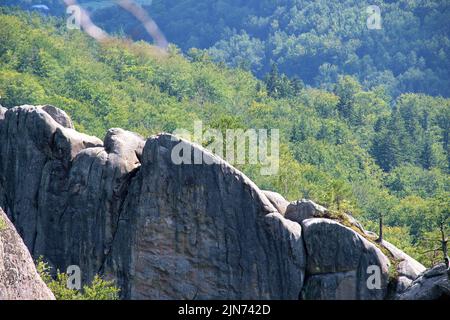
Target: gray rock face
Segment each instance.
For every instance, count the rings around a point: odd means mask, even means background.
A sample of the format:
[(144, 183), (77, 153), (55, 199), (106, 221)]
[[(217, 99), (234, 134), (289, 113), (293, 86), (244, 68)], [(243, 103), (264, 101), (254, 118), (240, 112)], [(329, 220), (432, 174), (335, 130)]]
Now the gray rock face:
[(290, 203), (281, 195), (279, 193), (273, 192), (272, 191), (262, 190), (262, 191), (267, 198), (280, 214), (284, 216), (288, 207)]
[(41, 107), (45, 112), (51, 116), (57, 123), (66, 128), (73, 129), (74, 129), (74, 126), (71, 119), (70, 118), (64, 111), (57, 108), (51, 105), (45, 105)]
[[(302, 298), (307, 299), (383, 299), (387, 296), (388, 275), (390, 263), (388, 258), (372, 243), (351, 229), (332, 220), (320, 218), (312, 218), (302, 221), (304, 238), (307, 254), (307, 274), (306, 283), (302, 293)], [(373, 273), (370, 266), (376, 266), (379, 271), (379, 283), (369, 287), (368, 280), (371, 284), (371, 277)]]
[(106, 149), (102, 147), (103, 143), (99, 139), (81, 134), (72, 129), (65, 128), (56, 122), (42, 107), (24, 106), (10, 109), (0, 124), (0, 201), (24, 238), (25, 243), (35, 257), (42, 255), (54, 266), (64, 270), (70, 265), (77, 264), (82, 268), (84, 280), (88, 280), (101, 270), (105, 258), (109, 251), (127, 186), (134, 170), (139, 167), (138, 157), (142, 150), (145, 141), (133, 133), (118, 129), (110, 130), (105, 139)]
[(359, 298), (357, 292), (358, 292), (357, 273), (356, 271), (350, 271), (348, 272), (344, 272), (325, 274), (312, 275), (308, 277), (302, 292), (302, 299), (309, 300), (356, 300)]
[(103, 143), (96, 138), (81, 134), (60, 124), (47, 111), (43, 107), (23, 106), (9, 109), (0, 124), (0, 201), (24, 238), (29, 249), (35, 257), (42, 255), (54, 266), (62, 270), (73, 264), (80, 265), (84, 281), (89, 281), (98, 272), (116, 280), (121, 287), (124, 298), (199, 298), (296, 299), (302, 287), (306, 263), (300, 225), (283, 218), (261, 191), (244, 175), (198, 146), (185, 142), (191, 148), (203, 154), (205, 158), (211, 160), (212, 165), (175, 165), (171, 160), (171, 150), (180, 141), (172, 141), (171, 135), (163, 135), (149, 139), (146, 144), (141, 137), (120, 129), (109, 130)]
[(28, 250), (20, 237), (17, 233), (13, 225), (9, 220), (0, 207), (0, 300), (53, 300), (55, 299), (52, 293), (41, 279), (36, 270), (35, 266)]
[(7, 110), (7, 109), (3, 107), (0, 105), (0, 120), (4, 119), (4, 116)]
[(300, 223), (304, 220), (315, 217), (324, 217), (327, 213), (327, 209), (317, 204), (310, 200), (302, 199), (297, 201), (291, 202), (288, 206), (285, 213), (285, 217), (290, 220)]
[[(192, 299), (216, 298), (221, 299), (297, 299), (303, 283), (305, 260), (300, 225), (283, 218), (271, 204), (263, 193), (243, 174), (200, 147), (164, 134), (148, 140), (144, 149), (141, 168), (130, 186), (113, 249), (112, 257), (131, 251), (130, 256), (111, 262), (112, 273), (131, 275), (120, 285), (126, 289), (128, 299), (169, 299), (173, 298)], [(181, 142), (193, 150), (200, 151), (205, 162), (213, 165), (175, 165), (171, 160), (171, 150)]]
[[(28, 106), (10, 108), (5, 114), (5, 118), (0, 123), (0, 184), (4, 194), (0, 205), (4, 208), (19, 232), (28, 248), (33, 252), (36, 240), (38, 228), (38, 221), (41, 217), (39, 199), (47, 190), (40, 187), (46, 176), (54, 183), (62, 180), (63, 176), (77, 152), (83, 148), (90, 147), (103, 144), (99, 139), (81, 134), (71, 129), (64, 128), (40, 107)], [(61, 184), (57, 189), (66, 190), (65, 186)], [(54, 191), (48, 190), (51, 194)]]
[(448, 266), (442, 263), (422, 273), (418, 278), (414, 280), (406, 290), (396, 296), (396, 299), (403, 300), (421, 300), (450, 299), (450, 288), (449, 271)]
[(105, 138), (105, 147), (94, 147), (81, 150), (73, 160), (69, 172), (59, 163), (50, 162), (42, 175), (41, 190), (49, 190), (39, 197), (40, 221), (33, 254), (46, 256), (50, 262), (58, 266), (79, 265), (83, 272), (83, 277), (85, 281), (91, 280), (96, 273), (101, 272), (106, 258), (109, 254), (116, 230), (122, 207), (131, 179), (140, 165), (139, 159), (144, 145), (144, 140), (133, 133), (119, 129), (110, 129)]

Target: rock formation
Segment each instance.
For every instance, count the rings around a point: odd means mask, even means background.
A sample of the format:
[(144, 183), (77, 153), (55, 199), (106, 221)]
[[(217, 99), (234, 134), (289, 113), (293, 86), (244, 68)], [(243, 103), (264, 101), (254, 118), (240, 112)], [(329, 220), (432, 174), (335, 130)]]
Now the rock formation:
[(288, 207), (290, 203), (281, 195), (278, 193), (270, 191), (264, 190), (263, 191), (264, 194), (279, 213), (284, 216)]
[(418, 278), (414, 280), (406, 290), (396, 296), (396, 299), (403, 300), (430, 300), (443, 299), (450, 300), (450, 269), (443, 263), (442, 263), (422, 273)]
[(28, 250), (24, 244), (21, 238), (17, 233), (13, 225), (9, 220), (0, 207), (0, 300), (54, 300), (54, 296), (37, 273), (35, 266)]
[(405, 253), (386, 241), (383, 241), (381, 245), (387, 250), (392, 259), (396, 264), (396, 269), (395, 290), (390, 294), (399, 294), (409, 287), (414, 280), (423, 272), (426, 270), (424, 266)]
[[(300, 223), (303, 228), (304, 240), (306, 246), (308, 266), (307, 271), (307, 280), (302, 292), (302, 299), (377, 299), (390, 298), (406, 289), (419, 274), (424, 271), (425, 267), (387, 241), (377, 245), (373, 240), (377, 239), (377, 235), (365, 229), (355, 218), (348, 214), (343, 214), (342, 219), (348, 226), (331, 219), (331, 215), (326, 209), (310, 200), (303, 199), (289, 204), (285, 213), (286, 218)], [(372, 265), (380, 266), (381, 276), (381, 289), (368, 289), (367, 282), (370, 275), (367, 269)], [(389, 279), (389, 270), (397, 275), (395, 279)]]
[[(390, 264), (389, 260), (377, 246), (366, 239), (356, 232), (332, 220), (321, 218), (311, 218), (303, 221), (302, 223), (307, 254), (307, 270), (308, 278), (307, 283), (302, 292), (302, 299), (361, 299), (365, 300), (374, 299), (380, 300), (385, 298), (387, 294), (389, 268)], [(372, 271), (369, 266), (377, 266), (379, 273), (379, 284), (367, 285)]]
[[(90, 281), (97, 272), (117, 282), (121, 289), (122, 298), (135, 299), (304, 299), (384, 299), (402, 293), (425, 268), (390, 244), (373, 242), (374, 235), (367, 231), (349, 214), (340, 222), (324, 208), (309, 200), (302, 200), (290, 203), (277, 193), (261, 190), (242, 173), (200, 146), (167, 134), (162, 134), (145, 139), (133, 133), (120, 129), (110, 129), (103, 140), (76, 132), (69, 117), (63, 111), (51, 106), (20, 106), (8, 110), (0, 109), (0, 202), (34, 257), (43, 256), (53, 266), (63, 270), (70, 265), (80, 265), (83, 281)], [(176, 164), (173, 160), (173, 153), (178, 151), (183, 149), (183, 158), (203, 160), (201, 164)], [(379, 268), (379, 281), (368, 287), (374, 266)], [(389, 272), (393, 267), (399, 277), (393, 279)]]
[[(197, 145), (166, 135), (151, 137), (146, 142), (135, 134), (119, 129), (110, 129), (103, 143), (96, 138), (84, 135), (62, 125), (66, 122), (53, 118), (56, 113), (53, 109), (50, 114), (41, 106), (23, 106), (9, 109), (0, 123), (0, 203), (14, 222), (34, 257), (42, 255), (54, 266), (63, 270), (69, 265), (79, 265), (85, 281), (92, 279), (94, 274), (101, 273), (116, 280), (121, 287), (123, 298), (159, 298), (296, 299), (302, 287), (306, 262), (300, 225), (286, 219), (276, 210), (264, 194), (243, 174)], [(174, 165), (171, 160), (171, 150), (181, 142), (210, 161), (212, 165)]]
[(286, 209), (285, 217), (293, 221), (300, 223), (302, 223), (303, 220), (315, 217), (324, 217), (328, 215), (327, 209), (319, 205), (310, 200), (302, 199), (301, 200), (295, 201), (289, 204)]
[[(130, 274), (121, 286), (126, 288), (130, 298), (175, 298), (192, 299), (196, 298), (259, 299), (279, 298), (292, 299), (297, 297), (303, 283), (305, 260), (300, 226), (285, 219), (279, 214), (256, 185), (241, 173), (199, 146), (166, 134), (149, 138), (144, 148), (140, 169), (129, 188), (112, 252), (113, 268), (116, 274)], [(197, 151), (209, 165), (176, 165), (171, 160), (172, 149), (179, 143), (184, 143), (192, 152)], [(128, 253), (118, 264), (114, 263), (115, 257)]]

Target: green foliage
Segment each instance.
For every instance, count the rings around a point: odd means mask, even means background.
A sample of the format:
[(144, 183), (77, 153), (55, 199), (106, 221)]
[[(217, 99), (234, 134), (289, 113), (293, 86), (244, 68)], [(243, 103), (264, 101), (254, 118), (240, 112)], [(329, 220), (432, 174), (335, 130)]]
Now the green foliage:
[[(213, 60), (235, 67), (250, 69), (262, 78), (269, 71), (273, 62), (278, 65), (281, 73), (291, 77), (297, 77), (307, 84), (330, 89), (341, 75), (351, 74), (368, 90), (383, 86), (389, 94), (396, 96), (410, 92), (449, 96), (450, 78), (450, 30), (447, 25), (450, 18), (449, 3), (445, 1), (440, 2), (412, 0), (389, 1), (381, 0), (376, 2), (348, 0), (285, 0), (281, 1), (257, 0), (185, 0), (181, 1), (157, 0), (141, 0), (142, 5), (153, 17), (170, 42), (176, 44), (186, 53), (192, 48), (205, 49)], [(94, 22), (109, 32), (131, 37), (135, 40), (152, 40), (141, 23), (126, 11), (111, 1), (81, 0), (77, 1), (90, 11)], [(370, 30), (367, 26), (367, 6), (376, 4), (380, 7), (382, 30)], [(42, 69), (37, 68), (36, 72), (45, 74), (48, 69), (46, 65), (49, 57), (38, 50), (29, 50), (25, 65), (42, 63)], [(47, 4), (54, 15), (65, 16), (64, 4), (56, 0), (42, 0), (39, 4)], [(18, 5), (25, 9), (30, 9), (30, 0), (3, 0), (2, 5)]]
[(333, 180), (330, 185), (329, 192), (331, 207), (335, 207), (339, 212), (342, 208), (342, 202), (351, 197), (351, 190), (349, 185), (343, 179), (339, 179), (337, 180)]
[(54, 279), (51, 275), (51, 269), (47, 263), (40, 257), (37, 262), (37, 266), (36, 267), (39, 274), (48, 287), (52, 292), (57, 300), (117, 300), (119, 297), (119, 290), (112, 281), (106, 281), (101, 279), (97, 274), (90, 285), (84, 285), (80, 291), (75, 289), (69, 289), (67, 285), (69, 275), (62, 273), (58, 270)]
[(45, 96), (44, 89), (33, 75), (25, 74), (6, 70), (4, 71), (0, 71), (0, 96), (2, 97), (1, 102), (5, 107), (9, 107), (26, 104), (38, 104), (43, 103), (43, 97)]
[[(144, 6), (156, 21), (171, 42), (176, 44), (185, 52), (194, 47), (208, 50), (212, 59), (234, 67), (250, 68), (262, 78), (270, 70), (272, 63), (277, 63), (281, 72), (291, 77), (298, 76), (305, 84), (331, 89), (340, 75), (349, 74), (354, 75), (367, 90), (382, 85), (393, 97), (406, 92), (419, 92), (435, 95), (449, 96), (450, 78), (450, 30), (447, 25), (450, 18), (449, 3), (445, 1), (440, 2), (412, 0), (389, 1), (321, 0), (286, 0), (282, 1), (240, 0), (185, 0), (181, 1), (153, 0), (148, 2), (143, 0)], [(93, 20), (110, 32), (124, 32), (137, 40), (144, 39), (151, 41), (141, 24), (121, 8), (111, 3), (97, 8), (90, 2), (87, 6), (94, 9)], [(380, 7), (382, 30), (369, 30), (366, 25), (369, 15), (366, 11), (367, 7), (375, 4)]]
[(274, 64), (270, 72), (266, 76), (265, 81), (267, 93), (270, 97), (281, 98), (290, 98), (294, 97), (299, 94), (304, 85), (303, 85), (302, 81), (297, 78), (291, 80), (284, 74), (280, 75), (278, 72), (278, 68), (276, 64)]

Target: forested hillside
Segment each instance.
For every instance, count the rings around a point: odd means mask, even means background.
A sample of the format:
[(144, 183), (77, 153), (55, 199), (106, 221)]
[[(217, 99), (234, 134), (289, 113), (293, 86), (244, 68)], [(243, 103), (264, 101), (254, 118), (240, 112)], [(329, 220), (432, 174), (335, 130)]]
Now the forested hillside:
[[(223, 61), (231, 65), (248, 67), (262, 75), (269, 70), (271, 63), (277, 63), (281, 71), (291, 76), (298, 76), (307, 84), (325, 87), (336, 81), (339, 74), (351, 74), (356, 76), (363, 85), (369, 88), (381, 84), (385, 84), (393, 95), (403, 92), (424, 92), (430, 94), (448, 95), (449, 82), (450, 28), (444, 28), (450, 19), (449, 3), (445, 1), (379, 1), (375, 3), (368, 1), (312, 1), (308, 0), (250, 1), (205, 1), (162, 1), (156, 0), (149, 8), (168, 35), (169, 39), (183, 48), (195, 47), (210, 48), (209, 52), (219, 61)], [(369, 30), (365, 24), (369, 15), (366, 11), (368, 6), (376, 3), (381, 9), (381, 30)], [(198, 26), (195, 21), (207, 21)]]
[[(446, 1), (403, 0), (397, 1), (347, 1), (276, 0), (141, 0), (139, 1), (155, 20), (170, 42), (175, 44), (186, 53), (191, 48), (205, 49), (214, 60), (253, 71), (262, 79), (274, 63), (278, 65), (280, 72), (300, 79), (308, 85), (330, 89), (340, 75), (347, 74), (355, 76), (365, 89), (370, 89), (382, 84), (390, 94), (396, 97), (402, 93), (410, 92), (449, 96), (450, 80), (450, 3)], [(135, 39), (151, 41), (142, 24), (129, 13), (109, 0), (80, 0), (79, 3), (89, 10), (95, 23), (110, 32)], [(4, 4), (17, 5), (29, 9), (32, 4), (47, 4), (52, 14), (65, 15), (65, 8), (60, 1), (6, 0)], [(379, 5), (381, 18), (381, 29), (368, 29), (366, 24), (370, 14), (367, 10), (368, 5)]]
[(263, 82), (243, 69), (231, 69), (216, 63), (202, 50), (191, 50), (184, 56), (172, 45), (167, 56), (145, 42), (134, 43), (117, 39), (100, 44), (78, 30), (66, 30), (61, 20), (17, 12), (0, 14), (0, 104), (7, 108), (23, 104), (52, 104), (63, 109), (73, 118), (77, 130), (102, 137), (108, 128), (121, 127), (148, 136), (162, 131), (171, 132), (178, 128), (192, 129), (194, 119), (202, 120), (205, 126), (222, 129), (237, 128), (279, 128), (281, 133), (280, 170), (278, 175), (260, 176), (257, 165), (237, 166), (262, 188), (277, 191), (290, 200), (309, 198), (336, 210), (351, 212), (376, 232), (379, 215), (384, 216), (386, 238), (425, 264), (430, 265), (440, 259), (439, 251), (433, 250), (440, 244), (429, 239), (439, 239), (439, 217), (449, 215), (449, 165), (450, 99), (407, 93), (394, 98), (381, 85), (367, 91), (355, 77), (341, 75), (328, 91), (305, 87), (297, 80), (290, 80), (274, 67)]

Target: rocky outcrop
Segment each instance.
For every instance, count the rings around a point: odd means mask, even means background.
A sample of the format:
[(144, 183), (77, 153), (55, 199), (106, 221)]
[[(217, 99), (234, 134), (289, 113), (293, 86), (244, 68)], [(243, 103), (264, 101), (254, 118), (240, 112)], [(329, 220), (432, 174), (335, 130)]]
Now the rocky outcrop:
[[(365, 300), (374, 299), (384, 299), (387, 295), (390, 261), (378, 247), (353, 230), (333, 220), (321, 218), (312, 218), (302, 221), (304, 238), (307, 254), (307, 275), (306, 284), (302, 291), (302, 299), (361, 299)], [(376, 273), (375, 278), (370, 277)]]
[[(79, 151), (85, 148), (103, 145), (99, 139), (81, 134), (72, 129), (66, 128), (57, 123), (54, 119), (39, 106), (24, 106), (10, 109), (5, 113), (5, 117), (0, 126), (0, 184), (4, 194), (0, 198), (0, 205), (4, 208), (19, 232), (28, 248), (34, 252), (39, 229), (39, 220), (54, 211), (62, 210), (60, 199), (67, 189), (66, 174), (71, 162)], [(50, 212), (43, 212), (40, 204), (45, 193), (56, 201), (51, 206)], [(42, 186), (46, 181), (46, 176), (51, 185)]]
[(262, 190), (262, 191), (267, 198), (280, 214), (284, 216), (288, 207), (290, 203), (281, 195), (278, 193), (271, 191), (266, 190)]
[(424, 266), (402, 251), (397, 248), (393, 245), (386, 241), (383, 241), (381, 245), (386, 249), (392, 257), (396, 264), (396, 271), (397, 277), (395, 280), (395, 291), (391, 294), (398, 294), (402, 292), (411, 285), (411, 284), (420, 274), (426, 270)]
[(71, 163), (70, 170), (65, 169), (60, 163), (49, 162), (47, 170), (42, 171), (41, 190), (45, 190), (39, 197), (38, 207), (40, 213), (35, 246), (33, 251), (34, 255), (43, 255), (49, 259), (50, 263), (65, 268), (69, 265), (74, 264), (79, 265), (83, 273), (83, 279), (88, 282), (95, 274), (103, 271), (103, 266), (114, 238), (124, 199), (127, 193), (130, 182), (140, 165), (139, 159), (144, 145), (144, 140), (135, 134), (121, 129), (110, 129), (105, 137), (104, 146), (83, 149), (76, 155)]
[[(375, 299), (392, 298), (392, 296), (401, 292), (423, 271), (425, 267), (385, 240), (380, 245), (373, 242), (378, 238), (376, 234), (366, 230), (351, 214), (341, 214), (338, 220), (325, 208), (309, 200), (303, 199), (289, 203), (284, 217), (301, 224), (304, 230), (304, 237), (306, 245), (308, 266), (306, 283), (301, 295), (305, 299)], [(374, 265), (379, 266), (381, 273), (381, 288), (377, 290), (369, 289), (366, 283), (370, 275), (367, 271), (369, 267)], [(396, 278), (389, 281), (389, 268), (395, 268)], [(383, 248), (386, 254), (381, 251)]]
[[(64, 271), (69, 265), (80, 265), (84, 282), (89, 281), (98, 273), (117, 282), (123, 298), (134, 299), (340, 299), (383, 299), (402, 293), (425, 268), (389, 243), (375, 244), (376, 235), (365, 230), (355, 218), (346, 214), (337, 219), (325, 208), (309, 200), (301, 200), (289, 203), (278, 193), (261, 190), (242, 173), (200, 146), (167, 134), (162, 134), (145, 139), (134, 133), (120, 129), (110, 129), (103, 140), (76, 132), (70, 119), (62, 110), (48, 106), (24, 106), (0, 110), (0, 202), (34, 257), (43, 256), (54, 267)], [(393, 279), (389, 272), (394, 266), (399, 277)], [(185, 159), (184, 164), (174, 160), (174, 155)], [(392, 293), (388, 289), (394, 281), (396, 286)]]
[(0, 207), (0, 300), (54, 300), (54, 296), (39, 276), (29, 252), (14, 227)]
[[(285, 217), (290, 220), (300, 223), (307, 219), (314, 218), (324, 218), (331, 219), (336, 218), (324, 207), (310, 200), (302, 199), (289, 203), (285, 211)], [(351, 226), (359, 230), (364, 236), (372, 239), (376, 239), (377, 235), (372, 232), (365, 230), (363, 226), (349, 213), (341, 213), (340, 220), (345, 221), (346, 224)]]
[(441, 299), (450, 300), (450, 269), (446, 265), (442, 263), (424, 272), (416, 279), (402, 292), (398, 294), (395, 298), (401, 300), (436, 300)]
[[(94, 274), (101, 273), (116, 280), (124, 298), (171, 298), (194, 299), (208, 298), (247, 299), (296, 299), (302, 287), (306, 263), (300, 225), (283, 218), (261, 191), (243, 174), (199, 146), (164, 135), (152, 137), (145, 142), (141, 137), (120, 129), (110, 129), (103, 141), (78, 133), (67, 127), (60, 112), (40, 106), (23, 106), (9, 109), (0, 124), (0, 201), (23, 237), (27, 246), (35, 257), (42, 255), (54, 266), (62, 270), (73, 264), (80, 266), (84, 281), (91, 280)], [(182, 142), (195, 153), (201, 154), (209, 165), (175, 165), (171, 158), (171, 150)]]
[(323, 217), (327, 215), (327, 209), (317, 204), (310, 200), (302, 199), (297, 201), (291, 202), (287, 207), (285, 215), (286, 218), (299, 223), (302, 223), (303, 220), (315, 217)]
[[(131, 253), (118, 262), (112, 261), (111, 266), (115, 274), (130, 274), (121, 285), (132, 299), (161, 298), (203, 299), (207, 298), (230, 299), (296, 299), (302, 286), (306, 261), (301, 236), (301, 226), (283, 218), (253, 182), (240, 172), (199, 146), (163, 133), (148, 140), (143, 151), (141, 168), (130, 186), (113, 249), (112, 257), (121, 256), (125, 253)], [(181, 142), (193, 156), (197, 151), (207, 165), (175, 165), (171, 159), (173, 150)]]
[(46, 105), (42, 106), (42, 108), (45, 112), (51, 116), (57, 123), (66, 128), (74, 129), (74, 126), (71, 119), (70, 118), (64, 111), (55, 107), (51, 105)]

